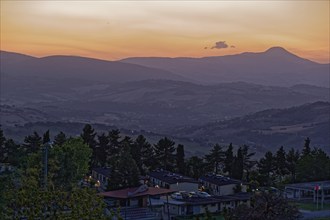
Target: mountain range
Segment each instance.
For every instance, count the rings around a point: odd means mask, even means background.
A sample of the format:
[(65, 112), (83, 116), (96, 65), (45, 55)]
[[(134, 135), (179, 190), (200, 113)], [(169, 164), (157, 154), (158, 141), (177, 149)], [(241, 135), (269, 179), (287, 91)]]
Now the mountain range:
[[(227, 56), (196, 58), (129, 58), (117, 61), (109, 61), (73, 56), (52, 56), (40, 58), (9, 52), (1, 51), (0, 98), (1, 102), (0, 121), (4, 130), (14, 134), (27, 125), (47, 123), (60, 123), (69, 125), (73, 123), (83, 124), (88, 123), (150, 133), (161, 135), (170, 135), (178, 139), (182, 138), (203, 145), (214, 141), (225, 142), (234, 139), (241, 143), (245, 141), (257, 146), (269, 147), (262, 136), (258, 136), (248, 127), (236, 130), (244, 133), (232, 133), (224, 135), (224, 133), (210, 132), (205, 126), (214, 127), (213, 123), (232, 120), (266, 110), (283, 109), (320, 101), (329, 103), (329, 64), (319, 64), (299, 57), (278, 46), (261, 53), (245, 53)], [(314, 132), (315, 140), (325, 140), (323, 132)], [(291, 137), (285, 136), (283, 143), (297, 143), (297, 138), (292, 142), (288, 141)], [(278, 114), (285, 119), (290, 119), (289, 114)], [(276, 120), (272, 120), (269, 126), (276, 125)], [(205, 138), (206, 141), (198, 142), (199, 138)], [(185, 134), (186, 129), (194, 129)], [(252, 137), (260, 137), (260, 142)], [(263, 132), (263, 126), (259, 130)]]

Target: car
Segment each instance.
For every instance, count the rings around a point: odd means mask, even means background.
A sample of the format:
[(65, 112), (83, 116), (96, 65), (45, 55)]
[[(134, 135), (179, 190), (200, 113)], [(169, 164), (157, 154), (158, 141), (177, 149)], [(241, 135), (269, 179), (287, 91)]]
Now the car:
[(189, 192), (189, 197), (191, 198), (195, 198), (199, 197), (196, 192)]
[(209, 194), (205, 192), (200, 191), (196, 193), (198, 194), (197, 195), (200, 197), (204, 198), (211, 197), (211, 195), (209, 195)]
[(171, 198), (176, 199), (183, 199), (182, 195), (180, 194), (182, 193), (180, 193), (176, 192), (178, 193), (173, 193), (171, 196)]

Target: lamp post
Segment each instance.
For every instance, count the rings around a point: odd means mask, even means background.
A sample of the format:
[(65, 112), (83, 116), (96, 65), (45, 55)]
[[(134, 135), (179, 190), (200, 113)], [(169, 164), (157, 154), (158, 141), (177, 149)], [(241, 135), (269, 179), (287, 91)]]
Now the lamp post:
[(47, 190), (47, 185), (48, 179), (47, 181), (48, 176), (47, 178), (48, 172), (48, 148), (51, 147), (52, 147), (53, 142), (48, 142), (44, 144), (44, 189)]

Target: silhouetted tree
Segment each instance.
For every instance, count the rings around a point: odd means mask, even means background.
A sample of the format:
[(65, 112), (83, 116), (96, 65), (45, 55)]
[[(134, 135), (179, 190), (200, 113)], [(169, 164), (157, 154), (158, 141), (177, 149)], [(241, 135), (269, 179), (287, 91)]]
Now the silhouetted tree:
[(310, 155), (311, 151), (310, 143), (311, 141), (309, 137), (308, 136), (305, 140), (304, 145), (302, 152), (302, 156), (305, 156)]
[(61, 146), (64, 144), (67, 139), (66, 135), (61, 130), (61, 132), (57, 134), (54, 138), (54, 145)]
[(86, 124), (83, 129), (83, 131), (81, 135), (81, 137), (84, 143), (88, 145), (91, 148), (92, 152), (90, 163), (90, 168), (97, 166), (97, 159), (96, 141), (95, 139), (96, 133), (90, 124)]
[(133, 158), (131, 154), (131, 149), (127, 142), (121, 148), (119, 154), (118, 161), (112, 166), (111, 177), (109, 181), (108, 189), (113, 190), (125, 188), (130, 187), (134, 187), (139, 185), (139, 170), (134, 159)]
[(205, 166), (203, 159), (197, 156), (193, 156), (189, 158), (186, 163), (186, 175), (190, 176), (196, 179), (200, 177), (205, 174), (204, 168)]
[(50, 142), (50, 132), (48, 129), (43, 135), (42, 143), (45, 144)]
[(297, 164), (299, 160), (300, 156), (299, 151), (295, 151), (294, 148), (291, 148), (286, 156), (287, 167), (289, 174), (290, 172), (291, 178), (291, 182), (295, 182), (296, 178), (296, 174)]
[(237, 155), (234, 158), (234, 159), (231, 171), (232, 175), (232, 177), (236, 179), (240, 179), (240, 181), (243, 177), (244, 167), (244, 161), (242, 149), (240, 146), (237, 151)]
[(231, 169), (234, 161), (233, 148), (232, 143), (229, 144), (231, 145), (229, 145), (227, 150), (225, 152), (224, 168), (224, 172), (228, 172), (228, 175), (231, 176)]
[(147, 142), (146, 138), (142, 135), (140, 135), (134, 140), (131, 151), (133, 159), (134, 159), (138, 167), (141, 174), (144, 175), (148, 172), (155, 162), (153, 157), (154, 155), (153, 150), (151, 144)]
[(35, 132), (31, 135), (25, 137), (23, 146), (26, 153), (30, 153), (37, 152), (41, 147), (42, 143), (42, 139), (36, 131), (33, 131)]
[(249, 146), (245, 145), (244, 144), (242, 150), (243, 164), (243, 174), (245, 170), (246, 175), (245, 177), (246, 181), (250, 182), (249, 175), (252, 168), (256, 163), (257, 162), (250, 157), (253, 157), (255, 154), (255, 152), (249, 152)]
[(268, 186), (272, 185), (273, 175), (275, 173), (276, 163), (275, 159), (272, 153), (273, 152), (267, 151), (269, 152), (266, 152), (264, 157), (259, 160), (258, 166), (258, 170), (263, 180), (263, 185), (267, 185)]
[(176, 151), (177, 151), (176, 156), (176, 167), (178, 172), (182, 174), (186, 173), (185, 172), (185, 160), (184, 145), (180, 144), (178, 144)]
[(276, 153), (276, 169), (275, 171), (278, 176), (280, 179), (281, 182), (283, 176), (287, 174), (288, 174), (287, 166), (286, 161), (286, 153), (283, 147), (282, 145)]
[(174, 164), (175, 160), (175, 156), (174, 151), (175, 153), (175, 146), (174, 148), (175, 142), (166, 137), (161, 139), (160, 139), (157, 144), (154, 145), (154, 148), (155, 156), (160, 166), (166, 170), (168, 170), (172, 171), (173, 169)]
[(96, 152), (95, 154), (97, 163), (96, 163), (97, 165), (102, 167), (106, 166), (107, 153), (106, 155), (106, 153), (109, 148), (109, 144), (110, 142), (108, 138), (108, 136), (103, 133), (102, 134), (97, 136), (97, 146), (95, 150)]
[(225, 158), (225, 153), (222, 149), (222, 148), (219, 144), (215, 144), (211, 150), (209, 154), (205, 155), (205, 159), (207, 164), (208, 164), (208, 170), (217, 174), (219, 173), (222, 168), (224, 164)]

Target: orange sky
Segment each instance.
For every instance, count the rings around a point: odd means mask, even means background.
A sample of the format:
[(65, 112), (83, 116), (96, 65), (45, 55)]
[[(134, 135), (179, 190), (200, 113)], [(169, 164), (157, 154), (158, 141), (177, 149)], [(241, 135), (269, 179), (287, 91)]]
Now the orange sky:
[[(329, 19), (329, 0), (296, 1), (292, 0), (277, 1), (179, 1), (74, 1), (29, 1), (1, 0), (1, 50), (12, 51), (38, 56), (44, 56), (56, 54), (66, 54), (93, 57), (111, 60), (135, 56), (166, 56), (175, 57), (179, 56), (196, 57), (234, 54), (249, 51), (253, 52), (263, 51), (273, 46), (281, 46), (303, 57), (319, 62), (329, 63)], [(228, 48), (216, 49), (209, 49), (220, 41), (226, 41)]]

